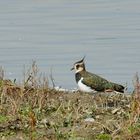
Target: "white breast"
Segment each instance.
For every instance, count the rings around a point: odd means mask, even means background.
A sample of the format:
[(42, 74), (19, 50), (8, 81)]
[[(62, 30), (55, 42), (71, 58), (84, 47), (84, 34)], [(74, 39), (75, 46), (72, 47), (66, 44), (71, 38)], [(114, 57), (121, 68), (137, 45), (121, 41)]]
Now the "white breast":
[(84, 92), (95, 92), (93, 93), (97, 92), (94, 90), (82, 83), (83, 77), (78, 81), (78, 85), (79, 89), (80, 90)]

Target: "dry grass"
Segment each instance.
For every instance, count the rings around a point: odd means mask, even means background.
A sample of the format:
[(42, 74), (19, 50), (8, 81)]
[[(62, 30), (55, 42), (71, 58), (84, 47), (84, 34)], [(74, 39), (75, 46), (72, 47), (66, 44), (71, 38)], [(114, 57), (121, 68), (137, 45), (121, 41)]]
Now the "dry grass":
[(18, 85), (13, 82), (9, 80), (4, 80), (4, 72), (1, 67), (0, 74), (0, 138), (3, 140), (45, 140), (92, 140), (90, 139), (99, 140), (131, 140), (140, 139), (139, 132), (140, 134), (140, 122), (139, 118), (140, 112), (140, 102), (139, 98), (140, 90), (140, 85), (138, 75), (136, 75), (135, 86), (135, 93), (130, 95), (126, 94), (106, 93), (98, 93), (93, 95), (84, 93), (77, 92), (73, 93), (56, 91), (48, 87), (48, 82), (47, 78), (38, 73), (38, 67), (34, 61), (31, 67), (25, 74), (23, 82), (21, 85)]

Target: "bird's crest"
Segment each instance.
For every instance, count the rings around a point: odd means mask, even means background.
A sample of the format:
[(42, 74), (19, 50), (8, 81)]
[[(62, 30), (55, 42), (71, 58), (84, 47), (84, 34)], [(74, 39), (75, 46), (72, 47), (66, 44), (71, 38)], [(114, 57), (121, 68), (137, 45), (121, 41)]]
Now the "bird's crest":
[(83, 63), (85, 58), (85, 56), (79, 61), (75, 62), (75, 64), (78, 63)]

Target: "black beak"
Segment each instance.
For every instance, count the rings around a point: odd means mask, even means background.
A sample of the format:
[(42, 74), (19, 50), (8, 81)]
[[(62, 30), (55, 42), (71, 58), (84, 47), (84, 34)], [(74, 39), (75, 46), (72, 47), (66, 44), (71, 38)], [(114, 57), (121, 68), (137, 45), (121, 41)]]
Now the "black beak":
[(71, 71), (74, 70), (74, 66), (73, 68), (72, 66)]

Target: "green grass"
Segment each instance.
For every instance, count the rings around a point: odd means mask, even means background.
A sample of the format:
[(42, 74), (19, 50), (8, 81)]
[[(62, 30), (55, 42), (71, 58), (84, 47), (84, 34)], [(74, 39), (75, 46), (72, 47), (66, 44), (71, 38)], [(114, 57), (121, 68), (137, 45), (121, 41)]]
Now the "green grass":
[(4, 115), (0, 115), (0, 123), (6, 122), (8, 120), (7, 116)]
[(100, 134), (98, 135), (97, 135), (96, 139), (99, 140), (112, 140), (112, 137), (108, 134)]

